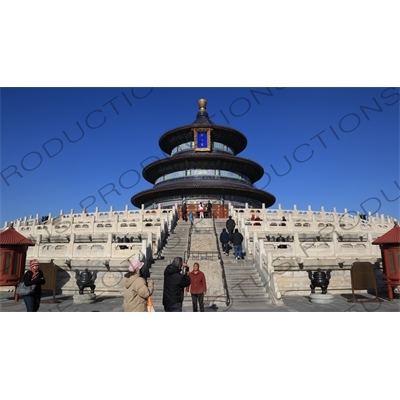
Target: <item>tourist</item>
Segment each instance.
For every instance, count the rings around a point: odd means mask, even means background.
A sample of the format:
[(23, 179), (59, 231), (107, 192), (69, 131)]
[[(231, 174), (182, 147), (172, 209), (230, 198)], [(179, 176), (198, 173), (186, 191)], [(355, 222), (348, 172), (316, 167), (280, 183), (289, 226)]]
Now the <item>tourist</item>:
[(201, 201), (198, 207), (199, 215), (199, 216), (201, 219), (204, 218), (204, 207)]
[(207, 212), (207, 216), (210, 218), (212, 218), (212, 205), (211, 201), (208, 201), (207, 206), (206, 204)]
[(234, 255), (236, 259), (242, 259), (242, 248), (243, 236), (240, 232), (239, 234), (237, 227), (231, 237), (231, 240), (233, 245), (234, 251)]
[(226, 222), (226, 228), (230, 236), (232, 236), (234, 229), (236, 225), (235, 221), (232, 218), (232, 216), (229, 216), (227, 221)]
[(186, 203), (183, 203), (182, 207), (181, 211), (182, 209), (182, 219), (186, 221), (187, 221), (187, 207)]
[(184, 297), (184, 288), (190, 285), (190, 278), (188, 275), (188, 267), (186, 263), (183, 263), (182, 257), (175, 257), (172, 263), (167, 266), (164, 271), (164, 276), (163, 299), (162, 303), (166, 312), (182, 312), (182, 308)]
[(124, 305), (124, 312), (147, 312), (147, 300), (152, 295), (154, 288), (154, 284), (153, 280), (146, 281), (140, 274), (140, 271), (144, 264), (145, 263), (135, 260), (130, 263), (128, 271), (124, 276), (126, 278), (123, 289)]
[(25, 304), (27, 312), (37, 312), (40, 306), (42, 291), (41, 287), (45, 282), (43, 271), (40, 270), (40, 262), (36, 259), (30, 260), (30, 269), (24, 275), (23, 281), (25, 286), (29, 286), (36, 285), (34, 290), (32, 294), (26, 295), (23, 297)]
[(199, 264), (194, 262), (193, 266), (193, 270), (189, 274), (190, 282), (190, 286), (186, 287), (186, 293), (191, 293), (193, 309), (193, 313), (198, 311), (198, 305), (199, 303), (200, 312), (204, 312), (204, 295), (206, 295), (207, 288), (206, 285), (206, 280), (205, 276), (203, 272), (199, 270)]
[(229, 255), (229, 246), (230, 236), (228, 232), (227, 232), (225, 228), (224, 227), (220, 235), (220, 241), (222, 245), (223, 252), (225, 255)]
[[(277, 242), (284, 242), (287, 240), (279, 233), (278, 232), (278, 237), (276, 239)], [(278, 245), (278, 248), (287, 248), (287, 245)]]

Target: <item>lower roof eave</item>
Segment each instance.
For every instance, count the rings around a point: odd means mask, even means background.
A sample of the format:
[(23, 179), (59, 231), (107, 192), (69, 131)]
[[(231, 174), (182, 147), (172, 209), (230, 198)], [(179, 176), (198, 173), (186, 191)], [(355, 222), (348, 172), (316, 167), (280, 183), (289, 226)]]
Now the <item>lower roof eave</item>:
[(265, 204), (266, 207), (270, 207), (275, 203), (276, 199), (272, 194), (258, 189), (240, 188), (227, 188), (229, 187), (222, 188), (218, 186), (210, 186), (206, 187), (184, 187), (180, 188), (150, 189), (146, 191), (143, 191), (131, 197), (131, 203), (136, 207), (140, 208), (142, 204), (153, 202), (157, 203), (157, 199), (161, 198), (178, 196), (187, 198), (193, 195), (201, 195), (203, 194), (223, 196), (238, 196), (260, 202)]

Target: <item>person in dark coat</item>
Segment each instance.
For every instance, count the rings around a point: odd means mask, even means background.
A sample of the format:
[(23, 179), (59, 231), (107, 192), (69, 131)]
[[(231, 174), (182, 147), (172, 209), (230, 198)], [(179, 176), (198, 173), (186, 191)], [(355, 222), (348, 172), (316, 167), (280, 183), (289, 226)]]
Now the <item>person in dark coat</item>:
[(234, 229), (236, 225), (235, 221), (232, 218), (232, 216), (229, 216), (227, 221), (226, 222), (226, 228), (230, 236), (232, 236)]
[(186, 203), (183, 203), (181, 210), (182, 210), (182, 219), (186, 221), (187, 221), (187, 207)]
[(211, 201), (208, 201), (207, 205), (206, 206), (207, 212), (207, 216), (210, 218), (212, 218), (212, 205)]
[(240, 232), (239, 234), (237, 227), (232, 235), (231, 240), (233, 245), (235, 258), (238, 259), (242, 259), (242, 248), (243, 236)]
[(183, 263), (182, 257), (175, 257), (172, 263), (167, 266), (164, 271), (163, 303), (162, 303), (166, 312), (182, 312), (182, 306), (184, 298), (184, 288), (190, 285), (191, 282), (187, 272), (183, 274), (182, 267), (186, 267), (186, 272), (188, 269), (186, 263)]
[(229, 255), (229, 246), (230, 236), (228, 232), (227, 232), (225, 228), (224, 227), (220, 235), (220, 241), (222, 245), (223, 252), (225, 255)]
[(37, 312), (40, 306), (41, 297), (42, 293), (41, 285), (45, 284), (45, 280), (43, 272), (39, 269), (40, 265), (38, 260), (35, 259), (30, 261), (30, 269), (25, 274), (23, 279), (25, 286), (36, 285), (34, 290), (32, 294), (23, 297), (26, 307), (26, 312)]

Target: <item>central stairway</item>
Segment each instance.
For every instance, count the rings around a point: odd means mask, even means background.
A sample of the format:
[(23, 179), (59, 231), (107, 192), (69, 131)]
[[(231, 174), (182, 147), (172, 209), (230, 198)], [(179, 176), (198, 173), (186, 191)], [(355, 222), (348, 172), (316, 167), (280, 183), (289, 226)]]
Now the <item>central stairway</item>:
[[(229, 297), (224, 297), (230, 305), (243, 303), (246, 304), (253, 303), (270, 305), (272, 303), (266, 289), (256, 268), (253, 259), (245, 256), (243, 260), (235, 260), (232, 249), (229, 256), (219, 253), (217, 259), (219, 259), (218, 268), (225, 273), (227, 288), (223, 289)], [(191, 223), (179, 219), (175, 228), (171, 231), (161, 252), (161, 259), (156, 259), (149, 270), (151, 274), (150, 279), (154, 279), (154, 291), (152, 297), (157, 312), (162, 310), (163, 273), (166, 266), (172, 262), (173, 258), (178, 256), (185, 258), (186, 252), (188, 248), (190, 227)], [(217, 237), (213, 234), (214, 239), (212, 243), (202, 244), (194, 242), (196, 235), (192, 236), (191, 248), (196, 250), (193, 256), (196, 254), (200, 263), (200, 271), (207, 260), (202, 259), (201, 250), (206, 254), (213, 250), (219, 251), (222, 250), (216, 243), (219, 239), (219, 235), (225, 225), (225, 219), (214, 219)], [(194, 229), (200, 225), (213, 227), (212, 219), (205, 219), (200, 222), (199, 220), (194, 220)], [(184, 310), (191, 311), (191, 296), (185, 296), (184, 305)], [(206, 308), (213, 305), (213, 298), (208, 298), (205, 295), (205, 302)], [(197, 259), (190, 258), (188, 263), (190, 270)]]
[(175, 257), (180, 257), (184, 258), (188, 245), (189, 234), (191, 223), (187, 221), (180, 220), (175, 227), (170, 233), (161, 252), (161, 258), (155, 259), (150, 269), (150, 279), (154, 279), (154, 291), (152, 296), (153, 302), (155, 306), (162, 306), (162, 297), (164, 276), (163, 275), (166, 266), (172, 262)]

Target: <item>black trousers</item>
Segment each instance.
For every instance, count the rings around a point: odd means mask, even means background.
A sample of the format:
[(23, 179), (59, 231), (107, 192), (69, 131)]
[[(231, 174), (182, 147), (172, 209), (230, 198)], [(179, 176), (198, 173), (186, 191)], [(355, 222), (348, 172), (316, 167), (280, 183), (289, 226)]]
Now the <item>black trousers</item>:
[(197, 312), (198, 310), (198, 304), (199, 302), (200, 312), (204, 312), (204, 293), (199, 293), (201, 294), (191, 294), (192, 299), (193, 311), (193, 312)]
[(164, 306), (164, 311), (167, 312), (182, 312), (182, 306), (178, 306), (173, 308)]

